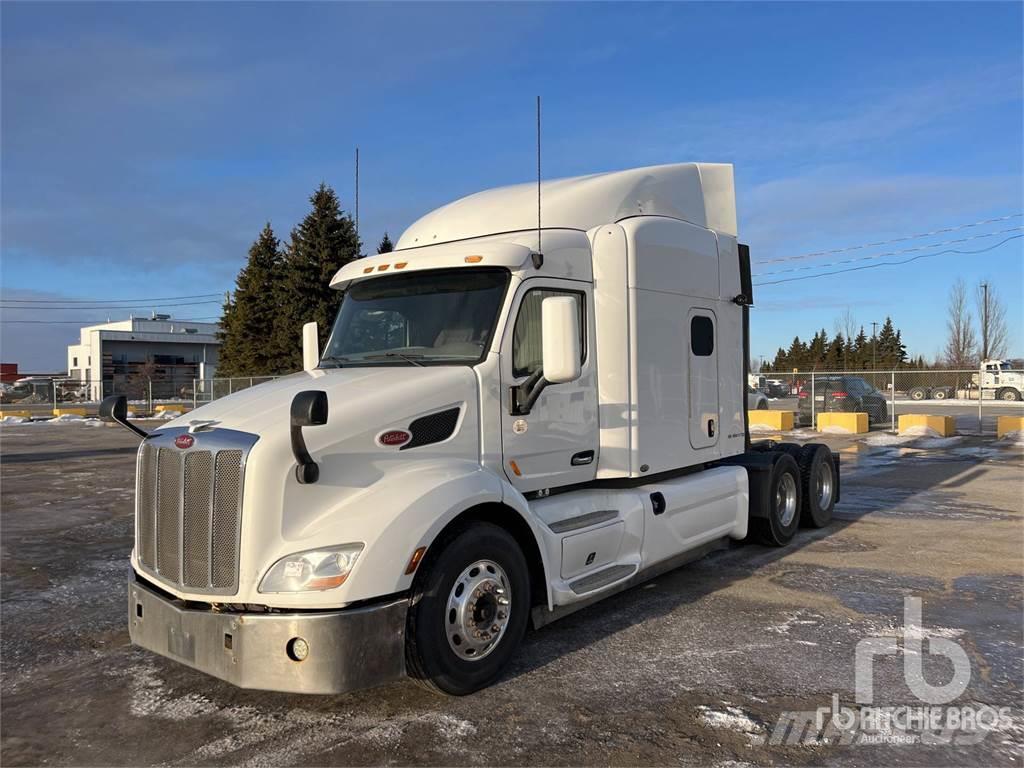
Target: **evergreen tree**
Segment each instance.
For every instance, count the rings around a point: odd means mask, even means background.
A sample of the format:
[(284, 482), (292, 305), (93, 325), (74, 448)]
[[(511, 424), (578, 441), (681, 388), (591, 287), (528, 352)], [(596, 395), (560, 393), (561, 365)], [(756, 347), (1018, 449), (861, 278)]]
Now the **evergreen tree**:
[(808, 361), (811, 369), (816, 369), (821, 368), (825, 361), (825, 357), (828, 340), (826, 331), (822, 328), (813, 338), (808, 349)]
[(853, 353), (851, 357), (851, 361), (855, 369), (860, 370), (865, 369), (871, 360), (871, 344), (862, 325), (854, 341), (853, 346)]
[(278, 320), (275, 325), (274, 337), (278, 356), (275, 366), (278, 373), (299, 370), (302, 364), (301, 345), (301, 328), (305, 322), (316, 321), (319, 327), (319, 343), (322, 350), (328, 336), (342, 295), (329, 287), (329, 283), (337, 270), (358, 257), (360, 245), (351, 217), (343, 212), (335, 192), (322, 182), (310, 198), (312, 210), (293, 230), (284, 258), (284, 278), (281, 282)]
[(825, 355), (824, 366), (827, 370), (841, 370), (844, 366), (844, 360), (846, 347), (846, 343), (841, 332), (839, 332), (828, 345)]
[(394, 245), (390, 238), (388, 233), (385, 231), (383, 237), (378, 245), (377, 250), (377, 254), (391, 253), (394, 249)]
[(225, 376), (244, 376), (265, 375), (277, 370), (274, 347), (272, 343), (277, 308), (276, 303), (278, 287), (282, 277), (282, 261), (279, 242), (268, 222), (249, 250), (248, 262), (238, 275), (234, 295), (227, 298), (218, 335), (221, 341), (218, 368), (218, 373)]
[(906, 361), (906, 349), (902, 342), (900, 334), (895, 328), (890, 317), (887, 316), (876, 340), (877, 348), (876, 352), (878, 369), (894, 368)]

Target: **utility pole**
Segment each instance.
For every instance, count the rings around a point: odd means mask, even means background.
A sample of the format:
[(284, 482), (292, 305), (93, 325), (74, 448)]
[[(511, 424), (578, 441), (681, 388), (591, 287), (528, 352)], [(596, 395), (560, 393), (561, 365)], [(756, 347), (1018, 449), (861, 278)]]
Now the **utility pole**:
[(877, 366), (876, 362), (877, 358), (876, 352), (877, 348), (877, 331), (878, 321), (871, 321), (873, 331), (872, 334), (872, 370), (875, 370)]
[(988, 301), (988, 294), (989, 284), (982, 281), (981, 286), (983, 292), (982, 315), (982, 352), (981, 359), (986, 361), (989, 357), (989, 345), (988, 341), (989, 331), (988, 312), (989, 308)]
[[(359, 241), (359, 148), (355, 147), (355, 187), (354, 194), (355, 232), (357, 240), (357, 246)], [(357, 257), (361, 254), (357, 253)]]

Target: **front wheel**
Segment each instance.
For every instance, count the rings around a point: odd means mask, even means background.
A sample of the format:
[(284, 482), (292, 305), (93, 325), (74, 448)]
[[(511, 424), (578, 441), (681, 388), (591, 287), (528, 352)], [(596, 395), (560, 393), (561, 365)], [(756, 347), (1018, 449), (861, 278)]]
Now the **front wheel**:
[(445, 541), (433, 545), (439, 548), (414, 581), (407, 624), (406, 653), (407, 669), (412, 678), (428, 689), (452, 695), (465, 695), (485, 687), (497, 679), (519, 645), (526, 629), (530, 608), (530, 587), (527, 563), (516, 541), (507, 531), (491, 523), (475, 522)]

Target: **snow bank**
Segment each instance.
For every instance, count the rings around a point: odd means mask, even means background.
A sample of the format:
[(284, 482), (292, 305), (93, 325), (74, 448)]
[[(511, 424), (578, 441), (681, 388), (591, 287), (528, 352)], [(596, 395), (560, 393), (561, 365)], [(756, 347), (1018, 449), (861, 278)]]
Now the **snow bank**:
[(182, 412), (178, 411), (162, 411), (154, 414), (151, 418), (161, 420), (170, 420), (178, 417), (182, 415)]
[(915, 447), (937, 449), (952, 446), (962, 441), (962, 436), (943, 437), (934, 429), (922, 425), (912, 427), (897, 435), (888, 433), (873, 435), (865, 439), (865, 443), (872, 446), (899, 446), (914, 443)]
[(18, 416), (3, 416), (0, 420), (0, 424), (8, 425), (19, 424), (25, 423), (31, 420), (24, 417)]
[(755, 433), (776, 433), (781, 430), (775, 428), (768, 425), (760, 424), (749, 424), (749, 430), (752, 434)]
[(1024, 446), (1024, 431), (1015, 431), (1004, 434), (997, 442), (999, 445), (1014, 446)]

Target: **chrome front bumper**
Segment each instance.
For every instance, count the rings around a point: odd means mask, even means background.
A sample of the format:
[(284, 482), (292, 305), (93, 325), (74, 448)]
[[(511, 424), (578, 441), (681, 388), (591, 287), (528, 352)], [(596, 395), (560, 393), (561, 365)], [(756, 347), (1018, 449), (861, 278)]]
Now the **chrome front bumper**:
[[(132, 643), (240, 687), (293, 693), (334, 694), (379, 685), (401, 678), (405, 675), (404, 636), (408, 599), (401, 598), (366, 607), (327, 612), (275, 613), (236, 613), (186, 609), (181, 601), (169, 599), (134, 578), (129, 584), (129, 630)], [(305, 639), (309, 654), (300, 662), (288, 655), (292, 638)]]

